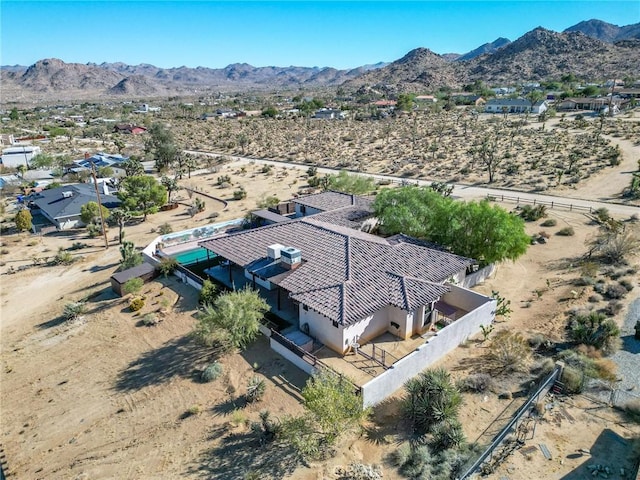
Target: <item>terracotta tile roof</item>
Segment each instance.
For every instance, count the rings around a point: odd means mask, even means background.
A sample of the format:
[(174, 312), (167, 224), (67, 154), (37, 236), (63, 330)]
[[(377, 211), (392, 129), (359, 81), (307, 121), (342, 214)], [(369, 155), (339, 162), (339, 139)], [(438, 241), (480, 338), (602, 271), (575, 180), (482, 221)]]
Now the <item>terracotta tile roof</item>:
[(328, 211), (351, 206), (357, 206), (370, 208), (373, 202), (372, 198), (333, 191), (327, 191), (296, 198), (292, 202), (323, 211)]
[(365, 220), (372, 217), (374, 213), (372, 209), (365, 206), (359, 206), (350, 206), (328, 211), (325, 211), (309, 216), (311, 218), (336, 225), (355, 229), (359, 229)]
[(267, 245), (278, 244), (299, 248), (302, 254), (302, 265), (293, 270), (272, 269), (266, 278), (289, 292), (292, 298), (333, 320), (345, 324), (352, 324), (390, 304), (409, 310), (436, 300), (449, 289), (441, 284), (453, 275), (472, 264), (473, 260), (424, 246), (417, 240), (401, 235), (386, 239), (356, 230), (319, 221), (312, 216), (246, 231), (233, 233), (201, 242), (200, 245), (245, 268), (263, 266), (267, 252)]

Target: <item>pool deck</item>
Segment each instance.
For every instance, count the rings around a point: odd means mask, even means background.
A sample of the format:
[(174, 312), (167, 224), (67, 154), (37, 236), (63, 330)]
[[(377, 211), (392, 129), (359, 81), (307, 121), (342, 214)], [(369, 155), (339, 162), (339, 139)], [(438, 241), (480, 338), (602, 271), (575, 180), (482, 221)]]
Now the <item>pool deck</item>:
[(172, 246), (162, 248), (161, 251), (166, 255), (170, 256), (174, 256), (177, 254), (183, 253), (187, 251), (194, 250), (200, 248), (199, 243), (202, 240), (195, 240), (193, 241), (187, 242)]

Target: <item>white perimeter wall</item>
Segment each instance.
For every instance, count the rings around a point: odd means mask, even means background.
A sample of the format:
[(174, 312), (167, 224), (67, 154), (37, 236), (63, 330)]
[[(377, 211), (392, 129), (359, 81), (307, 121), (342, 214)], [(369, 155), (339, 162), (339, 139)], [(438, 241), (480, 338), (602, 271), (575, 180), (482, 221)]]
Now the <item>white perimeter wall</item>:
[(302, 370), (311, 375), (316, 371), (314, 367), (292, 352), (271, 337), (270, 341), (270, 345), (271, 349), (275, 351), (295, 365)]
[(391, 368), (362, 386), (362, 399), (365, 407), (374, 405), (382, 401), (404, 385), (404, 383), (437, 361), (460, 344), (480, 330), (480, 325), (487, 325), (493, 322), (495, 315), (496, 301), (469, 291), (466, 291), (485, 299), (485, 303), (475, 310), (470, 312), (455, 322), (441, 330), (426, 343), (417, 348), (414, 352), (406, 356), (394, 364)]

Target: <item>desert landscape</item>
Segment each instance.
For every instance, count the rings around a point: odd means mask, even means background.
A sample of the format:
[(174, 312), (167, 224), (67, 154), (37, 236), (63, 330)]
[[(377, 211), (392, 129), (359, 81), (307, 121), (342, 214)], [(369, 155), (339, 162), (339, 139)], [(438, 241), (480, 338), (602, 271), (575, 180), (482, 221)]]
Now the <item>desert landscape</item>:
[[(376, 410), (363, 435), (344, 439), (332, 460), (301, 466), (289, 452), (259, 447), (248, 426), (265, 407), (276, 417), (298, 412), (306, 375), (270, 350), (262, 339), (244, 352), (220, 358), (225, 374), (219, 382), (200, 384), (199, 372), (216, 354), (195, 344), (189, 337), (198, 307), (196, 291), (171, 277), (158, 279), (144, 287), (145, 296), (155, 299), (141, 313), (131, 314), (125, 301), (112, 292), (108, 280), (118, 264), (119, 254), (113, 228), (109, 231), (111, 247), (105, 251), (99, 238), (88, 239), (83, 230), (44, 236), (17, 234), (3, 236), (2, 316), (3, 424), (8, 426), (2, 439), (10, 470), (19, 478), (249, 478), (252, 472), (261, 478), (289, 476), (294, 479), (339, 478), (352, 462), (380, 465), (386, 478), (402, 478), (388, 459), (405, 437), (397, 422), (401, 392)], [(495, 329), (517, 330), (529, 338), (541, 333), (552, 342), (563, 342), (566, 310), (585, 303), (589, 287), (576, 288), (584, 242), (598, 230), (586, 214), (550, 209), (547, 214), (558, 222), (552, 230), (532, 221), (526, 228), (531, 235), (547, 230), (548, 243), (533, 245), (522, 259), (499, 266), (496, 275), (478, 289), (483, 293), (499, 292), (512, 301), (513, 315), (499, 320)], [(558, 405), (540, 419), (533, 446), (544, 441), (554, 453), (553, 468), (538, 470), (536, 463), (549, 465), (540, 452), (511, 455), (501, 468), (507, 469), (511, 478), (525, 478), (532, 467), (545, 479), (569, 474), (590, 459), (632, 470), (633, 441), (640, 431), (623, 414), (579, 395), (560, 403), (570, 419), (558, 420)], [(215, 222), (245, 216), (265, 194), (288, 199), (307, 186), (305, 170), (277, 167), (266, 175), (261, 165), (246, 161), (218, 164), (216, 172), (193, 175), (180, 183), (229, 201), (229, 207), (207, 200), (207, 210), (193, 218), (182, 209), (151, 215), (147, 221), (126, 227), (126, 237), (141, 248), (154, 237), (159, 226), (169, 222), (175, 231), (211, 222), (210, 214), (216, 212)], [(469, 441), (497, 428), (513, 401), (497, 398), (502, 391), (520, 392), (520, 384), (536, 376), (528, 373), (503, 378), (493, 392), (465, 395), (461, 417)], [(459, 380), (481, 368), (488, 343), (477, 337), (441, 361)], [(73, 253), (78, 260), (68, 266), (35, 266), (7, 276), (7, 269), (33, 265), (33, 258), (46, 258), (80, 240), (88, 247)], [(268, 382), (265, 398), (257, 404), (243, 405), (242, 394), (246, 379), (255, 372)], [(64, 303), (87, 298), (90, 308), (80, 321), (69, 323), (59, 319)], [(578, 449), (590, 449), (605, 429), (620, 438), (617, 448), (575, 456)], [(607, 185), (628, 165), (625, 154), (622, 164), (606, 169), (584, 181), (585, 188), (592, 192), (589, 181)], [(146, 311), (158, 311), (162, 321), (155, 327), (142, 326), (141, 318)], [(230, 192), (242, 185), (247, 190), (247, 198), (233, 202)], [(215, 181), (220, 174), (229, 174), (232, 185), (221, 189)], [(555, 235), (563, 227), (573, 227), (573, 238)], [(541, 362), (545, 355), (537, 355), (531, 366)], [(580, 197), (580, 187), (571, 192)], [(623, 319), (625, 310), (615, 317)]]
[[(52, 57), (2, 67), (0, 209), (0, 477), (10, 479), (239, 479), (341, 480), (460, 479), (520, 411), (526, 412), (483, 462), (462, 479), (527, 480), (637, 479), (640, 466), (640, 145), (640, 23), (622, 26), (591, 19), (557, 32), (538, 26), (512, 40), (501, 37), (465, 53), (438, 54), (418, 46), (397, 59), (352, 68), (255, 66), (237, 62), (222, 68), (181, 66), (163, 67), (114, 61), (75, 63)], [(344, 354), (327, 344), (314, 351), (318, 376), (312, 377), (272, 349), (264, 332), (283, 320), (261, 310), (251, 342), (231, 342), (202, 319), (221, 312), (222, 285), (204, 282), (206, 295), (189, 284), (187, 272), (158, 254), (187, 252), (186, 242), (165, 250), (163, 235), (194, 229), (189, 250), (207, 226), (242, 218), (245, 231), (258, 225), (255, 210), (291, 208), (287, 201), (336, 188), (360, 208), (395, 192), (426, 192), (450, 208), (438, 231), (484, 232), (479, 244), (489, 251), (490, 233), (510, 232), (492, 274), (472, 289), (496, 310), (459, 345), (363, 414), (363, 385), (390, 365), (356, 358), (375, 342), (341, 343)], [(477, 307), (459, 308), (436, 323), (433, 297), (410, 308), (405, 282), (406, 312), (421, 316), (423, 330), (402, 338), (386, 330), (383, 355), (403, 357), (429, 341)], [(109, 210), (83, 204), (78, 225), (48, 225), (38, 201), (51, 189), (81, 185), (97, 200), (100, 180), (104, 198), (119, 204)], [(144, 259), (139, 253), (148, 246), (158, 264), (154, 279), (122, 284), (122, 296), (114, 291), (111, 276)], [(359, 229), (385, 237), (393, 234), (388, 211), (371, 212)], [(309, 400), (311, 389), (326, 370), (344, 391)], [(482, 252), (443, 284), (495, 263)], [(429, 401), (415, 401), (415, 379), (433, 375)], [(483, 105), (492, 100), (511, 102), (523, 110), (488, 114)], [(192, 50), (227, 51), (222, 40), (189, 48), (185, 38), (179, 60)], [(479, 202), (474, 216), (456, 217), (463, 202)], [(340, 291), (344, 321), (350, 265)], [(392, 202), (391, 217), (417, 213)], [(215, 261), (228, 266), (230, 284), (233, 260), (221, 254)], [(497, 207), (491, 218), (477, 214), (486, 204)], [(413, 276), (425, 290), (444, 286)], [(595, 110), (579, 109), (577, 99), (591, 99)], [(226, 34), (238, 43), (255, 32)], [(417, 234), (420, 249), (436, 240)], [(49, 205), (76, 195), (64, 190)], [(453, 249), (453, 241), (436, 248), (468, 256)], [(475, 228), (481, 218), (495, 230)], [(197, 13), (186, 30), (197, 31)], [(227, 310), (227, 320), (245, 321)], [(381, 276), (397, 275), (386, 266)]]

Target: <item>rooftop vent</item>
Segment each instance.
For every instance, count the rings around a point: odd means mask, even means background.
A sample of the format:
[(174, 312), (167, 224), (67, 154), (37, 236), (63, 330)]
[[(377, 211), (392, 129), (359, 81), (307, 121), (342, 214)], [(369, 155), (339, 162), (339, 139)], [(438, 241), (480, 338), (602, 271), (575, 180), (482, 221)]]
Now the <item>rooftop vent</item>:
[(271, 259), (280, 259), (281, 255), (281, 250), (285, 248), (283, 245), (279, 244), (272, 244), (267, 247), (267, 257)]
[(65, 198), (71, 198), (73, 196), (73, 192), (71, 191), (63, 191), (62, 193), (62, 197)]
[(294, 247), (286, 247), (281, 250), (281, 259), (283, 267), (287, 269), (292, 270), (300, 266), (301, 262), (301, 251)]

